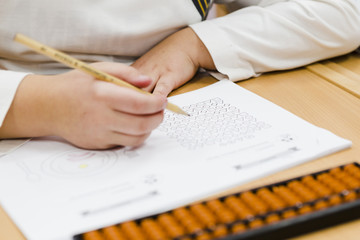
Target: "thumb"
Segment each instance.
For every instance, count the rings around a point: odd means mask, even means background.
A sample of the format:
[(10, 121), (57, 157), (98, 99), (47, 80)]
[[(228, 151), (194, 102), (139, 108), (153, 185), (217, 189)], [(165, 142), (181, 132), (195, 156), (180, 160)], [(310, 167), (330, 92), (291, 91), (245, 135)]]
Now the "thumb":
[(162, 78), (157, 83), (154, 89), (153, 94), (157, 95), (166, 96), (175, 88), (175, 82)]
[(138, 70), (133, 67), (124, 64), (116, 63), (102, 62), (91, 64), (95, 67), (109, 74), (114, 76), (135, 86), (140, 88), (144, 88), (148, 86), (152, 83), (152, 79), (148, 76), (141, 74)]
[(139, 76), (135, 76), (128, 79), (127, 82), (128, 82), (133, 85), (140, 88), (144, 88), (149, 86), (152, 82), (152, 80), (149, 76), (143, 75), (137, 75)]

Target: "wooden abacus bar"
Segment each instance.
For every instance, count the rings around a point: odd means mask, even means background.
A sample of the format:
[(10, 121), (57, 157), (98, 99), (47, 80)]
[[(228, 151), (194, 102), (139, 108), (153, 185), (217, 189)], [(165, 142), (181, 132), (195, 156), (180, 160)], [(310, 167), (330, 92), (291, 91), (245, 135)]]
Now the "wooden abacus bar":
[(277, 183), (204, 202), (175, 209), (171, 211), (89, 232), (76, 236), (75, 239), (88, 240), (161, 240), (170, 239), (183, 240), (194, 239), (198, 240), (215, 239), (263, 239), (282, 238), (289, 237), (315, 230), (360, 217), (360, 166), (357, 162), (338, 167)]

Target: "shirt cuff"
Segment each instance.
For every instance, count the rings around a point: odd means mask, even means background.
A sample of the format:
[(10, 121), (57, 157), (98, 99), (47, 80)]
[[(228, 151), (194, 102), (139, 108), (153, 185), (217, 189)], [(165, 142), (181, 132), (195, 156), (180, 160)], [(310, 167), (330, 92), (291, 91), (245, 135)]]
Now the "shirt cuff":
[(0, 127), (2, 126), (3, 122), (8, 111), (10, 107), (16, 92), (19, 85), (25, 76), (29, 74), (29, 73), (20, 72), (16, 72), (5, 70), (0, 70)]
[(257, 75), (252, 66), (249, 62), (243, 59), (239, 58), (237, 53), (236, 46), (232, 45), (231, 41), (226, 34), (225, 35), (213, 21), (217, 20), (214, 19), (191, 25), (190, 26), (198, 36), (204, 44), (208, 50), (214, 62), (216, 69), (221, 73), (225, 75), (232, 81), (236, 81), (250, 78)]

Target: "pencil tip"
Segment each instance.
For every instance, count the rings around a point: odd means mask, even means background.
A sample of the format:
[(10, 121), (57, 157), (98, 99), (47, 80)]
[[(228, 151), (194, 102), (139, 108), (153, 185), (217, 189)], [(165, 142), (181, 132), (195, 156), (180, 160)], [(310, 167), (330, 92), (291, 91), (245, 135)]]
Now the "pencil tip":
[(180, 108), (179, 109), (179, 113), (187, 116), (189, 116), (191, 115)]
[(168, 101), (166, 109), (167, 108), (169, 110), (175, 112), (173, 113), (181, 114), (186, 116), (190, 116), (190, 114), (189, 114), (183, 110), (178, 106), (170, 103)]

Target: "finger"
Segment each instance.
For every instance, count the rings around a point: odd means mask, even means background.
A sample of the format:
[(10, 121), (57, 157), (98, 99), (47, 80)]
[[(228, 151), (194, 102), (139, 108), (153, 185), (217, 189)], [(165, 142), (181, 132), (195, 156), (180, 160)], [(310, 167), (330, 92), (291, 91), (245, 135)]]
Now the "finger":
[(131, 114), (139, 115), (143, 115), (150, 114), (162, 111), (166, 107), (167, 101), (166, 97), (162, 96), (154, 96), (156, 95), (142, 93), (129, 88), (123, 87), (118, 86), (110, 83), (104, 82), (94, 82), (95, 86), (95, 94), (97, 99), (101, 100), (106, 102), (109, 107), (115, 110)]
[(153, 94), (159, 96), (167, 96), (172, 90), (176, 88), (176, 84), (174, 80), (173, 82), (172, 80), (165, 77), (163, 78), (161, 78), (157, 83), (153, 91)]
[(159, 112), (154, 114), (148, 115), (133, 115), (120, 112), (114, 112), (114, 114), (111, 123), (109, 123), (109, 127), (112, 131), (129, 135), (135, 135), (133, 136), (148, 134), (153, 130), (160, 125), (164, 118), (163, 112)]
[(106, 111), (103, 115), (101, 121), (94, 122), (93, 125), (96, 126), (91, 133), (88, 131), (72, 135), (66, 135), (64, 138), (78, 147), (86, 149), (106, 149), (120, 145), (129, 146), (136, 146), (141, 144), (161, 122), (163, 120), (163, 116), (162, 112), (156, 114), (143, 116), (131, 115), (114, 111)]
[(98, 149), (96, 150), (108, 149), (120, 146), (139, 146), (144, 143), (144, 142), (150, 135), (150, 133), (145, 134), (141, 135), (128, 135), (123, 133), (113, 132), (113, 131), (106, 134), (105, 133), (103, 137), (97, 139), (97, 141), (93, 141), (85, 143), (77, 144), (75, 144), (77, 147), (85, 149), (93, 149), (91, 150)]
[(152, 79), (148, 76), (141, 74), (138, 70), (133, 67), (123, 64), (117, 63), (103, 62), (99, 62), (97, 63), (93, 63), (92, 65), (97, 68), (101, 70), (122, 80), (126, 81), (135, 86), (141, 88), (147, 87), (148, 85), (152, 83)]
[(136, 147), (142, 145), (145, 141), (150, 135), (150, 133), (145, 134), (141, 135), (135, 135), (137, 136), (131, 135), (127, 135), (122, 133), (114, 132), (110, 135), (111, 143), (112, 144), (109, 144), (108, 143), (107, 148), (119, 146), (129, 146)]
[(158, 78), (152, 77), (150, 74), (150, 79), (151, 77), (152, 81), (148, 86), (142, 88), (142, 90), (146, 91), (147, 92), (153, 92), (154, 89), (158, 80)]

